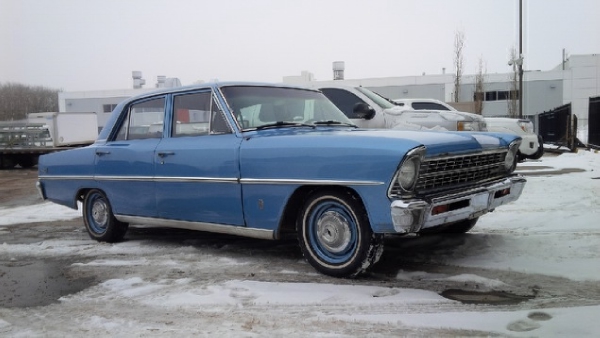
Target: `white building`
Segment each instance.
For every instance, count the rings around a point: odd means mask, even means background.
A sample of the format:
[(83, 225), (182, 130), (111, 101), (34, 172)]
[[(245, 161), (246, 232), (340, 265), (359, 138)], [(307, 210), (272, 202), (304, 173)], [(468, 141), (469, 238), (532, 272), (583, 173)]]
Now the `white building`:
[(58, 98), (59, 108), (59, 112), (96, 112), (98, 117), (98, 125), (101, 129), (105, 125), (111, 113), (120, 102), (130, 97), (159, 89), (160, 88), (177, 87), (182, 86), (178, 78), (168, 78), (165, 76), (158, 76), (155, 87), (142, 88), (146, 81), (141, 78), (141, 72), (133, 70), (132, 74), (133, 84), (132, 89), (109, 90), (91, 91), (59, 92)]
[[(572, 103), (572, 111), (578, 118), (580, 127), (587, 128), (589, 97), (600, 96), (600, 54), (572, 55), (554, 69), (546, 71), (524, 71), (524, 89), (523, 116), (534, 116), (545, 111), (551, 110), (564, 104)], [(342, 83), (353, 86), (363, 86), (391, 99), (404, 98), (432, 98), (451, 103), (453, 99), (454, 83), (454, 74), (448, 74), (396, 77), (334, 80), (328, 81), (315, 81), (311, 73), (305, 71), (299, 76), (287, 76), (282, 79), (286, 83), (305, 84), (309, 82), (313, 84)], [(483, 116), (508, 116), (508, 99), (512, 83), (511, 78), (512, 72), (502, 74), (485, 74)], [(468, 107), (468, 103), (474, 101), (475, 85), (475, 75), (463, 75), (459, 102), (461, 107)], [(335, 71), (339, 72), (339, 62), (334, 64)]]

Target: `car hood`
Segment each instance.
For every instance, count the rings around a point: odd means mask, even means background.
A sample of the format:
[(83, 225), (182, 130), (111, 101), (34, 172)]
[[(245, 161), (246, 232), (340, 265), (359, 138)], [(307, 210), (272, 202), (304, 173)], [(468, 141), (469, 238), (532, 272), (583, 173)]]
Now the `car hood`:
[(501, 147), (507, 147), (509, 143), (516, 139), (515, 135), (483, 132), (461, 132), (439, 131), (413, 131), (391, 130), (355, 130), (353, 134), (358, 135), (362, 138), (379, 138), (392, 139), (401, 144), (413, 143), (423, 145), (427, 148), (426, 156), (433, 156), (454, 153), (465, 153), (475, 151), (493, 149)]
[(444, 154), (463, 153), (506, 147), (511, 142), (519, 137), (515, 135), (509, 134), (482, 132), (419, 131), (372, 129), (356, 129), (340, 128), (294, 129), (276, 129), (257, 132), (248, 139), (255, 139), (261, 143), (265, 141), (263, 137), (269, 137), (268, 144), (288, 145), (295, 147), (302, 145), (308, 145), (321, 148), (327, 147), (361, 149), (370, 149), (370, 151), (406, 151), (422, 145), (427, 148), (426, 156), (435, 156)]
[(432, 157), (453, 154), (466, 154), (505, 146), (509, 140), (517, 138), (514, 134), (501, 137), (493, 134), (460, 132), (434, 132), (356, 129), (341, 127), (319, 127), (315, 129), (305, 128), (291, 128), (264, 130), (245, 133), (239, 148), (241, 178), (263, 179), (300, 180), (317, 180), (332, 179), (346, 181), (390, 182), (401, 161), (409, 151), (421, 146), (427, 147), (425, 157)]
[(384, 113), (392, 115), (399, 115), (406, 111), (417, 112), (432, 112), (440, 114), (443, 117), (448, 120), (455, 121), (470, 121), (485, 122), (485, 119), (481, 115), (465, 112), (459, 111), (437, 110), (412, 110), (404, 108), (398, 106), (392, 108), (384, 109)]
[(474, 121), (484, 122), (485, 120), (482, 116), (477, 114), (459, 111), (452, 111), (449, 113), (453, 113), (461, 116), (467, 119), (470, 119)]

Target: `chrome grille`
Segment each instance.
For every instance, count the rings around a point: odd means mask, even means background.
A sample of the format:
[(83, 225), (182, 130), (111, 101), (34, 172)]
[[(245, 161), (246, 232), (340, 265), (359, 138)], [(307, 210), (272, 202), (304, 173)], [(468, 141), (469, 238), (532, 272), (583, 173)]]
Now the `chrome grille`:
[[(500, 151), (458, 156), (449, 156), (424, 159), (421, 163), (418, 180), (415, 187), (415, 193), (418, 195), (428, 194), (463, 186), (467, 186), (474, 183), (499, 178), (505, 175), (504, 165), (504, 161), (507, 151), (501, 149)], [(390, 195), (401, 196), (402, 190), (395, 181), (390, 191)]]

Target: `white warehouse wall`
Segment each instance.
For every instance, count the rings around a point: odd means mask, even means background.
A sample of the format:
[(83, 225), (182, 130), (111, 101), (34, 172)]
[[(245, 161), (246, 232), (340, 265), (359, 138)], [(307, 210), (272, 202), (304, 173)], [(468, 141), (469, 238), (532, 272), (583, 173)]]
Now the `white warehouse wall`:
[(132, 96), (155, 90), (157, 88), (145, 88), (143, 89), (132, 89), (114, 90), (92, 91), (64, 92), (59, 92), (58, 98), (59, 104), (59, 112), (95, 112), (98, 117), (98, 125), (100, 128), (104, 126), (111, 114), (103, 111), (103, 105), (115, 105)]
[[(524, 71), (524, 93), (523, 112), (525, 116), (536, 115), (568, 103), (572, 103), (572, 112), (578, 116), (580, 126), (587, 126), (588, 105), (589, 97), (600, 95), (600, 55), (596, 54), (587, 55), (571, 55), (565, 64), (565, 70), (562, 69), (562, 64), (551, 70), (545, 71)], [(454, 86), (453, 74), (439, 74), (432, 75), (397, 77), (334, 80), (318, 81), (308, 81), (312, 86), (334, 82), (340, 84), (366, 87), (392, 99), (399, 98), (432, 98), (448, 102), (452, 101)], [(497, 73), (493, 74), (485, 74), (484, 91), (509, 90), (511, 85), (510, 77), (511, 73)], [(484, 101), (483, 116), (507, 116), (508, 102), (504, 101)], [(473, 100), (475, 81), (475, 74), (463, 75), (460, 96), (460, 102), (468, 102)], [(303, 76), (289, 77), (283, 77), (284, 83), (308, 84), (305, 70)]]

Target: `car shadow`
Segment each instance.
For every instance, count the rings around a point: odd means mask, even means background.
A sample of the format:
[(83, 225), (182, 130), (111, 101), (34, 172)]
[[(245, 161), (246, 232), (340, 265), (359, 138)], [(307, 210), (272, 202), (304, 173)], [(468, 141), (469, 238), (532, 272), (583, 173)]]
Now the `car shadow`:
[[(415, 271), (435, 273), (439, 273), (443, 270), (450, 275), (460, 273), (460, 260), (485, 253), (490, 248), (503, 245), (505, 239), (501, 235), (484, 233), (469, 233), (465, 234), (442, 234), (413, 237), (385, 237), (384, 252), (379, 262), (372, 267), (370, 273), (358, 278), (366, 281), (387, 280), (395, 280), (400, 273)], [(274, 240), (257, 239), (224, 234), (181, 229), (163, 228), (131, 228), (126, 236), (126, 241), (139, 241), (143, 244), (178, 247), (185, 246), (190, 246), (204, 252), (236, 258), (245, 258), (250, 257), (262, 262), (269, 262), (279, 266), (286, 266), (293, 270), (306, 271), (307, 265), (302, 263), (304, 259), (296, 239)]]
[(254, 257), (263, 257), (267, 258), (271, 256), (288, 258), (294, 260), (301, 259), (302, 255), (297, 240), (293, 239), (277, 240), (270, 240), (260, 239), (217, 233), (192, 230), (170, 228), (142, 227), (130, 227), (125, 239), (128, 241), (148, 241), (154, 245), (158, 243), (162, 245), (172, 245), (175, 247), (183, 245), (193, 247), (204, 250), (211, 250), (229, 253), (233, 255), (251, 255)]
[(414, 237), (385, 237), (385, 250), (379, 262), (371, 271), (375, 274), (385, 276), (389, 278), (393, 278), (403, 271), (430, 271), (439, 272), (439, 266), (461, 266), (460, 261), (475, 255), (480, 255), (492, 248), (503, 244), (504, 238), (499, 235), (483, 233), (468, 233), (464, 234), (433, 234)]

